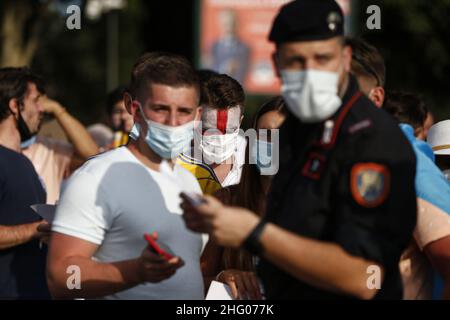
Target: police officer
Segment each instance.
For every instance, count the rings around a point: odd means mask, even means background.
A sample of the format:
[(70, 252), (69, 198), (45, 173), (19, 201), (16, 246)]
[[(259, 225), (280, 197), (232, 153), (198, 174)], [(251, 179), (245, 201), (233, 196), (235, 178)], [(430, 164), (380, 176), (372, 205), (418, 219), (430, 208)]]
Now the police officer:
[(345, 45), (343, 38), (343, 13), (334, 0), (296, 0), (282, 7), (273, 24), (269, 39), (276, 44), (276, 51), (273, 57), (283, 83), (282, 92), (291, 113), (280, 131), (280, 169), (272, 183), (265, 216), (262, 220), (249, 211), (240, 208), (224, 206), (213, 198), (206, 196), (203, 202), (191, 201), (185, 195), (183, 204), (185, 224), (196, 232), (209, 232), (220, 245), (235, 247), (242, 246), (262, 258), (257, 270), (263, 284), (268, 299), (326, 299), (331, 298), (402, 299), (402, 289), (398, 266), (400, 255), (410, 242), (416, 219), (416, 200), (414, 186), (415, 156), (407, 140), (391, 117), (374, 106), (371, 101), (360, 93), (355, 78), (349, 74), (351, 58), (351, 48)]

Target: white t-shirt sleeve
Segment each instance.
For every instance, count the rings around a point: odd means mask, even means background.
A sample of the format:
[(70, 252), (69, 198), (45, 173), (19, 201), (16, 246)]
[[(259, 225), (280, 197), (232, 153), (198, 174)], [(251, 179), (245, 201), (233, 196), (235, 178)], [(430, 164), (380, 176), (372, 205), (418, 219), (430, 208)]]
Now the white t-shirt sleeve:
[(52, 231), (75, 237), (100, 245), (104, 238), (105, 232), (111, 225), (113, 219), (109, 204), (105, 200), (107, 199), (103, 193), (97, 177), (87, 172), (79, 171), (70, 178), (57, 207), (55, 219), (52, 225)]

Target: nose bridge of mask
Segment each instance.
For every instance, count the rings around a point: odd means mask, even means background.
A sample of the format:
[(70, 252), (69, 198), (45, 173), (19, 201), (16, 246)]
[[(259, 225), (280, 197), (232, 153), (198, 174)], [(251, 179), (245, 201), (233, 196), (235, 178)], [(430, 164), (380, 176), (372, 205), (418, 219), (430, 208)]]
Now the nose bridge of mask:
[(301, 120), (307, 122), (319, 122), (324, 120), (331, 116), (339, 108), (341, 101), (338, 95), (338, 73), (333, 72), (310, 69), (305, 71), (281, 71), (283, 83), (282, 90), (282, 94), (286, 101), (288, 109)]
[(169, 138), (176, 138), (180, 135), (185, 133), (185, 129), (189, 127), (193, 126), (194, 121), (191, 121), (185, 124), (177, 126), (168, 126), (151, 120), (146, 117), (143, 110), (142, 104), (138, 101), (134, 100), (138, 105), (143, 118), (147, 125), (149, 131), (153, 126), (153, 128), (157, 128), (160, 132), (165, 132)]
[(303, 88), (305, 82), (306, 76), (307, 75), (305, 71), (301, 71), (283, 70), (285, 71), (281, 71), (282, 83), (282, 89), (288, 90), (292, 90), (299, 89)]
[(236, 131), (232, 133), (222, 134), (203, 135), (202, 137), (202, 141), (204, 146), (218, 147), (225, 146), (229, 145), (233, 143), (237, 137), (239, 131), (236, 130)]
[(334, 93), (337, 93), (338, 89), (338, 82), (339, 74), (337, 73), (326, 71), (313, 70), (309, 71), (307, 76), (310, 84), (317, 85), (313, 88), (316, 90), (321, 90)]
[(335, 72), (313, 69), (308, 69), (304, 70), (281, 70), (282, 84), (283, 86), (287, 86), (290, 88), (295, 88), (302, 87), (306, 84), (313, 83), (323, 83), (322, 87), (323, 86), (327, 86), (327, 88), (335, 89), (337, 90), (338, 81), (340, 72), (340, 70)]

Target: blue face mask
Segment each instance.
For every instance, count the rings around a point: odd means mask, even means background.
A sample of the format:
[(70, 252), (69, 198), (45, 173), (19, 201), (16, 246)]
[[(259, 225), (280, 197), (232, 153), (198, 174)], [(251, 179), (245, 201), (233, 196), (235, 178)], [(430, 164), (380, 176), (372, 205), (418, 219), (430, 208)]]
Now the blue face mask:
[[(141, 105), (139, 103), (140, 110), (143, 117), (147, 124), (148, 128), (145, 140), (149, 147), (163, 159), (172, 159), (176, 158), (189, 147), (193, 138), (194, 124), (194, 120), (183, 125), (177, 126), (176, 127), (164, 125), (145, 118)], [(143, 135), (143, 132), (139, 133)]]
[(37, 135), (35, 135), (33, 136), (27, 140), (26, 140), (22, 142), (21, 143), (21, 149), (25, 149), (29, 147), (36, 142), (37, 138)]
[(129, 134), (130, 139), (134, 140), (136, 141), (139, 137), (140, 133), (140, 125), (138, 123), (134, 123), (134, 124)]
[(260, 172), (265, 169), (269, 168), (271, 166), (272, 158), (272, 143), (264, 140), (259, 140), (258, 138), (257, 142), (252, 149), (252, 158), (254, 163), (255, 163), (258, 168)]

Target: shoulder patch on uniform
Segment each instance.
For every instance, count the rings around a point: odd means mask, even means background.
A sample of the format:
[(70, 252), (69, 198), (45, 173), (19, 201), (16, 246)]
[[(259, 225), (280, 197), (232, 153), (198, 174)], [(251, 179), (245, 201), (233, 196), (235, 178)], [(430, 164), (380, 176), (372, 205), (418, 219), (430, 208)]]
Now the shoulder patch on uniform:
[(390, 170), (384, 165), (373, 163), (359, 163), (354, 165), (351, 171), (351, 192), (354, 199), (361, 206), (368, 208), (374, 208), (384, 203), (390, 191)]

